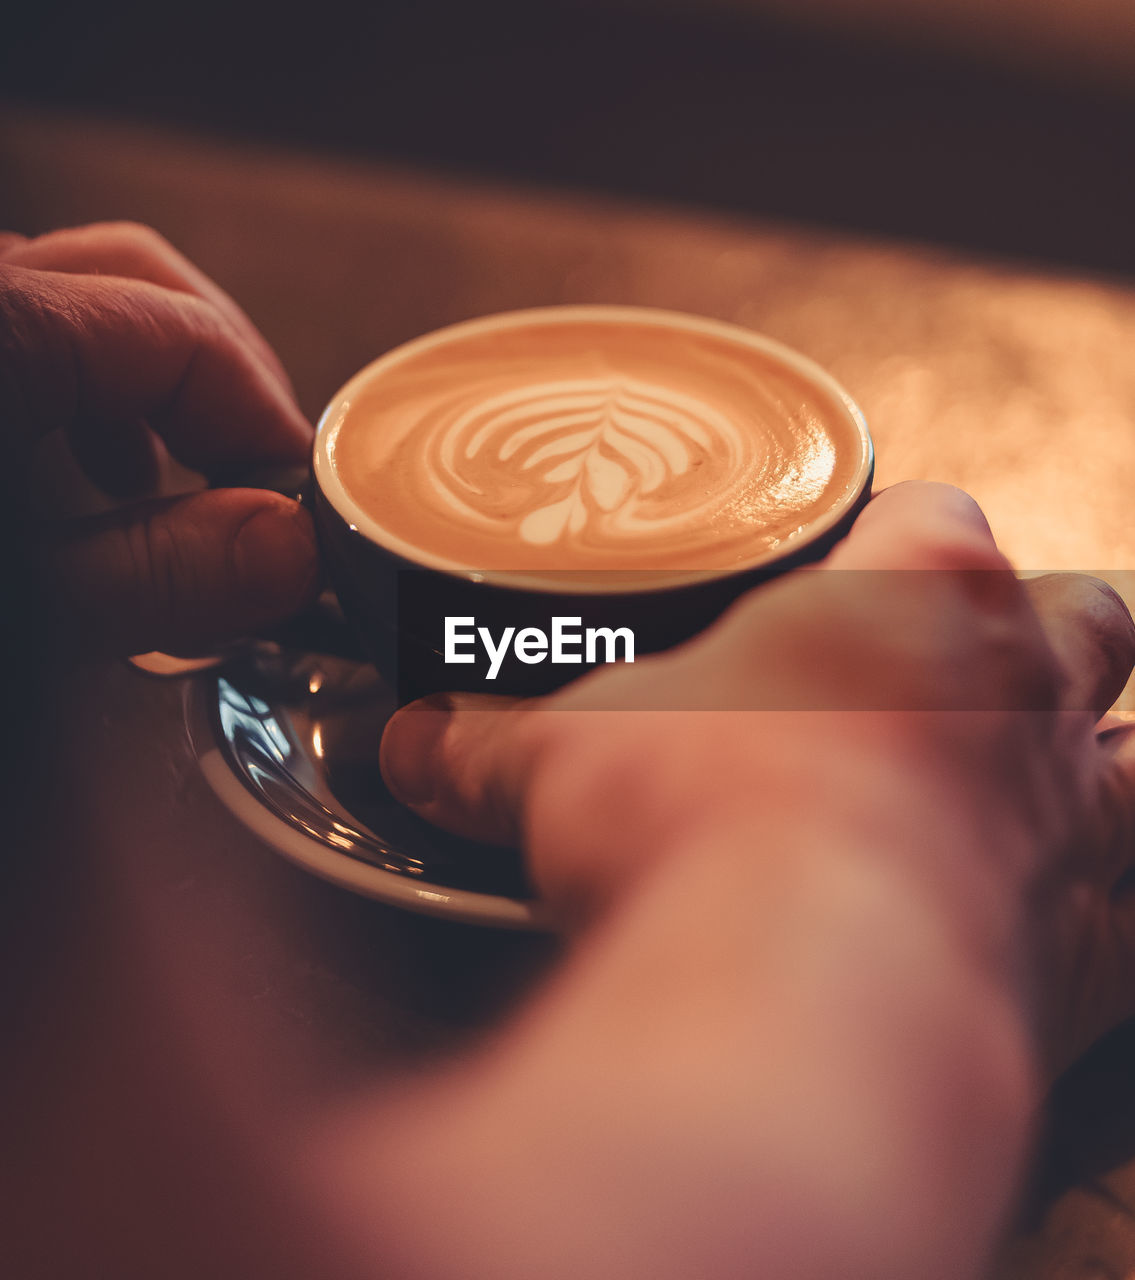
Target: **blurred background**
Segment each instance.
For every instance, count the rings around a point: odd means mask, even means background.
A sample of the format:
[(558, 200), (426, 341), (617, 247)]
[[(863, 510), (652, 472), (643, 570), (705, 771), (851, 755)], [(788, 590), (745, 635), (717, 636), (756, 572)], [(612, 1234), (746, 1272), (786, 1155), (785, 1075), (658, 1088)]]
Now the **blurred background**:
[(953, 246), (1009, 258), (1110, 273), (1134, 271), (1135, 7), (1127, 0), (508, 0), (329, 0), (301, 7), (228, 0), (169, 6), (131, 0), (106, 6), (46, 0), (9, 13), (0, 47), (0, 97), (11, 103), (76, 110), (546, 187), (606, 193)]

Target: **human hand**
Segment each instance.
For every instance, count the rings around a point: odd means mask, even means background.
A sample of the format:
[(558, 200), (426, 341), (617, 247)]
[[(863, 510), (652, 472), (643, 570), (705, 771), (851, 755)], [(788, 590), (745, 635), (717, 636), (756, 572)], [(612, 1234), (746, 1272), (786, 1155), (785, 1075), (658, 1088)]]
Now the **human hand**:
[(427, 700), (401, 710), (389, 724), (382, 746), (383, 770), (394, 794), (436, 824), (483, 839), (522, 844), (537, 887), (570, 930), (603, 915), (678, 847), (704, 844), (703, 831), (747, 825), (755, 859), (773, 859), (759, 833), (782, 823), (797, 824), (830, 849), (856, 842), (858, 831), (891, 833), (877, 844), (922, 880), (971, 946), (997, 955), (1001, 979), (1043, 1043), (1047, 1067), (1062, 1066), (1135, 1008), (1135, 896), (1126, 891), (1135, 856), (1135, 750), (1128, 727), (1095, 723), (1122, 689), (1135, 658), (1135, 630), (1123, 603), (1103, 584), (1074, 574), (1021, 583), (1011, 574), (973, 501), (943, 486), (903, 485), (879, 495), (821, 571), (797, 574), (753, 592), (708, 632), (680, 650), (589, 676), (549, 699), (518, 703), (466, 695)]
[(997, 551), (983, 516), (967, 496), (943, 486), (901, 485), (878, 496), (822, 570), (800, 572), (755, 590), (699, 638), (665, 655), (591, 675), (544, 701), (511, 705), (461, 696), (408, 706), (391, 719), (382, 746), (384, 773), (395, 796), (450, 830), (522, 844), (535, 884), (575, 944), (536, 1000), (480, 1056), (397, 1108), (368, 1099), (349, 1110), (330, 1151), (336, 1189), (361, 1223), (375, 1202), (389, 1209), (380, 1231), (423, 1238), (416, 1206), (441, 1200), (462, 1210), (434, 1251), (437, 1275), (502, 1275), (501, 1257), (518, 1260), (508, 1274), (801, 1275), (958, 1280), (983, 1274), (1016, 1194), (1044, 1078), (1135, 1006), (1135, 903), (1125, 889), (1135, 843), (1135, 766), (1128, 729), (1096, 727), (1132, 668), (1135, 634), (1128, 611), (1103, 584), (1071, 574), (1021, 585)]
[[(216, 489), (164, 498), (152, 494), (161, 450), (206, 476), (241, 466), (306, 463), (312, 436), (275, 354), (236, 304), (155, 232), (134, 224), (110, 223), (58, 231), (35, 239), (0, 235), (0, 411), (8, 456), (6, 502), (34, 530), (37, 558), (62, 629), (84, 647), (126, 655), (156, 648), (188, 653), (279, 620), (303, 606), (317, 590), (318, 570), (312, 522), (298, 505), (266, 490)], [(27, 496), (34, 459), (45, 436), (62, 431), (83, 471), (122, 505), (106, 514), (63, 522)]]

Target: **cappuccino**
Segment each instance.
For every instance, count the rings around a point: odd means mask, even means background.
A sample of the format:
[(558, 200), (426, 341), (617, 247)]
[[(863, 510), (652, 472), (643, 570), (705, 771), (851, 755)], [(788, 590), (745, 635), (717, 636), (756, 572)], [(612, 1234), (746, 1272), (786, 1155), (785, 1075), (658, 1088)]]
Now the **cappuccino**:
[(662, 571), (737, 571), (778, 559), (837, 523), (861, 494), (870, 465), (870, 444), (858, 413), (838, 388), (808, 361), (738, 327), (648, 310), (625, 308), (561, 308), (509, 314), (453, 327), (398, 348), (350, 383), (327, 432), (325, 455), (361, 532), (416, 565), (456, 571), (521, 571), (554, 584), (557, 574), (594, 575), (618, 585)]

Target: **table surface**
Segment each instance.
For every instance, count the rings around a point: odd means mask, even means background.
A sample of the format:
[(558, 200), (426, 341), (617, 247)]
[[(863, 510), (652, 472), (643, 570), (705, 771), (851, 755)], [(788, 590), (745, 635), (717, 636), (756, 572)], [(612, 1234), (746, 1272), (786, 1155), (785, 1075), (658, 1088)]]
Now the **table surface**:
[[(0, 222), (26, 233), (97, 219), (128, 218), (151, 223), (237, 297), (279, 352), (311, 417), (356, 368), (403, 339), (465, 317), (524, 306), (594, 302), (642, 304), (702, 313), (757, 328), (808, 353), (835, 374), (863, 408), (877, 440), (879, 486), (910, 478), (935, 478), (963, 486), (980, 501), (1004, 550), (1022, 569), (1103, 571), (1135, 603), (1135, 523), (1127, 490), (1135, 469), (1135, 291), (1131, 283), (1034, 272), (905, 244), (886, 243), (565, 195), (560, 198), (376, 166), (265, 150), (119, 124), (13, 111), (0, 115)], [(111, 838), (129, 813), (129, 839), (147, 845), (170, 892), (190, 893), (210, 912), (254, 922), (238, 961), (240, 978), (285, 1032), (325, 1042), (344, 1064), (382, 1068), (418, 1055), (450, 1052), (508, 1008), (555, 954), (550, 940), (410, 917), (311, 879), (258, 844), (219, 805), (201, 778), (182, 728), (180, 689), (117, 667), (98, 673), (74, 704), (70, 734), (98, 733), (101, 746), (87, 779)], [(1104, 1044), (1055, 1090), (1028, 1207), (995, 1273), (1004, 1280), (1114, 1276), (1135, 1272), (1135, 1035), (1126, 1029)]]

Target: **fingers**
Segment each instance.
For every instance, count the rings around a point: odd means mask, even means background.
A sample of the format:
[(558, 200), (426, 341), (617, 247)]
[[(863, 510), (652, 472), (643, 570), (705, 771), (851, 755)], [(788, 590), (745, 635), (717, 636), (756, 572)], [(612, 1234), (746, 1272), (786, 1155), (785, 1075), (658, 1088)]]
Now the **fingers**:
[(123, 655), (161, 649), (177, 653), (202, 652), (221, 640), (256, 631), (298, 610), (313, 598), (319, 582), (315, 535), (309, 516), (298, 505), (272, 493), (249, 490), (223, 490), (147, 504), (81, 522), (43, 552), (49, 595), (57, 607), (63, 638), (74, 637), (78, 646)]
[(58, 230), (30, 239), (13, 236), (9, 242), (0, 236), (0, 257), (12, 265), (49, 271), (118, 276), (150, 282), (172, 290), (192, 294), (212, 304), (224, 316), (290, 396), (291, 384), (271, 347), (234, 300), (152, 228), (132, 222), (111, 222)]
[(300, 463), (309, 457), (312, 431), (292, 399), (230, 323), (210, 303), (142, 281), (63, 275), (6, 266), (0, 268), (0, 394), (0, 409), (31, 436), (59, 429), (81, 434), (92, 449), (120, 424), (143, 420), (163, 438), (173, 454), (188, 465), (207, 472), (214, 463), (274, 462)]
[[(447, 829), (493, 842), (512, 843), (518, 838), (525, 788), (538, 742), (550, 737), (553, 721), (562, 729), (564, 716), (553, 711), (536, 718), (522, 706), (502, 715), (500, 699), (449, 697), (416, 703), (396, 713), (385, 731), (381, 757), (384, 776), (393, 794), (432, 822)], [(870, 569), (974, 566), (1006, 570), (976, 503), (961, 491), (944, 485), (908, 484), (889, 490), (872, 502), (828, 564), (832, 568)], [(745, 706), (754, 694), (742, 684), (752, 676), (747, 663), (732, 662), (715, 649), (712, 661), (699, 661), (693, 649), (687, 649), (687, 679), (706, 686), (697, 705), (716, 704), (720, 674), (732, 672), (732, 685), (721, 692), (726, 705)], [(745, 651), (752, 647), (753, 617), (767, 616), (768, 597), (757, 591), (746, 604), (718, 627), (717, 635), (741, 634)], [(803, 639), (821, 645), (830, 658), (829, 639), (818, 628)], [(600, 727), (593, 711), (585, 719), (594, 728)], [(659, 691), (647, 689), (644, 697), (657, 699)], [(1009, 585), (1020, 594), (1010, 573)]]
[[(832, 579), (793, 580), (753, 593), (697, 646), (689, 646), (679, 675), (704, 688), (699, 705), (743, 706), (824, 705), (902, 706), (1014, 707), (1106, 709), (1121, 688), (1135, 658), (1135, 628), (1118, 598), (1099, 583), (1073, 575), (1024, 588), (997, 550), (984, 517), (970, 498), (949, 486), (912, 484), (889, 490), (870, 505), (830, 567), (887, 571), (876, 582), (853, 582), (845, 594), (819, 589)], [(393, 793), (439, 826), (496, 841), (515, 840), (533, 738), (532, 716), (489, 710), (495, 700), (449, 699), (408, 707), (392, 719), (382, 746), (383, 769)], [(955, 571), (958, 577), (937, 591), (941, 574), (891, 573), (893, 569)], [(540, 712), (546, 729), (556, 715)]]
[(381, 744), (380, 761), (384, 780), (395, 798), (438, 827), (490, 843), (515, 846), (521, 842), (524, 798), (536, 753), (531, 704), (518, 700), (469, 694), (433, 696), (399, 709), (387, 724)]
[(887, 488), (871, 500), (857, 519), (850, 532), (825, 562), (826, 567), (841, 569), (1004, 569), (1009, 567), (997, 551), (988, 523), (975, 501), (960, 489), (941, 483), (910, 481)]
[[(991, 531), (978, 505), (962, 491), (947, 485), (909, 481), (882, 492), (864, 510), (844, 542), (827, 561), (827, 567), (865, 569), (988, 569), (995, 572), (970, 578), (970, 588), (980, 587), (988, 597), (1018, 592), (1010, 577), (1008, 564), (997, 551)], [(1082, 574), (1054, 574), (1027, 582), (1024, 589), (1067, 678), (1060, 702), (1065, 709), (1089, 710), (1100, 716), (1110, 707), (1124, 687), (1135, 661), (1135, 626), (1122, 600), (1107, 584)]]
[[(119, 497), (152, 489), (164, 444), (177, 459), (200, 471), (269, 464), (307, 464), (312, 435), (276, 357), (236, 303), (154, 232), (144, 227), (119, 223), (72, 229), (33, 239), (0, 235), (0, 416), (9, 426), (12, 487), (22, 499), (20, 458), (30, 458), (39, 440), (59, 430), (69, 438), (75, 458), (101, 488)], [(299, 609), (316, 590), (318, 570), (311, 520), (293, 504), (267, 493), (233, 491), (155, 503), (69, 527), (45, 554), (49, 583), (63, 621), (84, 645), (127, 654), (159, 647), (182, 653), (213, 645), (219, 639), (260, 628)]]
[(1067, 677), (1060, 704), (1067, 710), (1090, 710), (1098, 719), (1111, 707), (1123, 689), (1135, 663), (1135, 623), (1119, 595), (1103, 581), (1082, 574), (1061, 573), (1030, 580), (1023, 585)]

